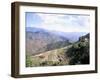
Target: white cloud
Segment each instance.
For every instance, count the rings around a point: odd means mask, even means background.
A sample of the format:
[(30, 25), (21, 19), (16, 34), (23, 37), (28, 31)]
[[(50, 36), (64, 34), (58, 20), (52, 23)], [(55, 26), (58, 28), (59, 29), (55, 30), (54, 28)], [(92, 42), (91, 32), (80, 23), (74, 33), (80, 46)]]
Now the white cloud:
[(64, 15), (50, 14), (37, 14), (42, 20), (42, 22), (38, 24), (36, 24), (38, 25), (34, 27), (37, 27), (42, 28), (50, 30), (53, 30), (67, 32), (89, 32), (89, 16), (83, 16), (79, 15), (81, 16), (77, 15)]

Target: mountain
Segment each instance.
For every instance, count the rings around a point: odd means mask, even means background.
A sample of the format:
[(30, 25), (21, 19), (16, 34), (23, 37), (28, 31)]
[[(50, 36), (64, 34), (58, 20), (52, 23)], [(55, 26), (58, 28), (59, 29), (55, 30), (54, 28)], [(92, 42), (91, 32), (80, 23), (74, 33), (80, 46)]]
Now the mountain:
[(54, 49), (63, 47), (70, 44), (68, 39), (62, 36), (57, 35), (53, 33), (50, 31), (38, 28), (33, 28), (27, 27), (26, 30), (26, 52), (28, 55), (32, 55), (46, 51), (48, 51)]
[(89, 37), (90, 39), (90, 34), (89, 33), (84, 36), (81, 36), (79, 39), (79, 41), (87, 41), (85, 40), (89, 41), (90, 40)]
[(31, 27), (26, 27), (26, 32), (47, 32), (47, 31), (41, 28), (37, 28), (33, 27), (35, 28)]
[(89, 33), (83, 36), (79, 37), (79, 40), (78, 41), (71, 44), (67, 45), (63, 47), (54, 49), (54, 50), (52, 49), (48, 51), (41, 52), (40, 54), (34, 55), (26, 55), (26, 67), (43, 66), (55, 66), (70, 65), (76, 65), (85, 64), (89, 64), (89, 39), (90, 41), (89, 37), (90, 35)]
[(70, 45), (70, 44), (78, 41), (81, 35), (82, 36), (86, 34), (87, 33), (81, 32), (63, 32), (53, 31), (47, 30), (40, 28), (26, 27), (26, 52), (28, 55), (32, 55), (40, 53), (47, 51), (48, 51), (64, 47)]
[(53, 31), (55, 32), (51, 32), (57, 35), (61, 36), (68, 39), (71, 43), (75, 42), (79, 40), (79, 37), (83, 36), (87, 34), (87, 32), (63, 32)]
[(33, 27), (35, 28), (31, 27), (26, 27), (26, 32), (33, 32), (31, 33), (35, 32), (33, 33), (39, 32), (43, 32), (47, 34), (50, 33), (50, 34), (58, 36), (58, 35), (64, 39), (67, 40), (65, 39), (70, 40), (68, 41), (72, 43), (78, 41), (79, 37), (83, 36), (87, 34), (87, 32), (64, 32), (56, 31), (46, 30), (41, 28), (37, 28)]
[(90, 61), (89, 56), (89, 46), (90, 34), (89, 33), (85, 35), (81, 37), (80, 37), (78, 41), (72, 44), (72, 47), (68, 49), (68, 51), (66, 53), (69, 58), (70, 56), (70, 62), (68, 63), (72, 65), (79, 64), (89, 64), (89, 59)]

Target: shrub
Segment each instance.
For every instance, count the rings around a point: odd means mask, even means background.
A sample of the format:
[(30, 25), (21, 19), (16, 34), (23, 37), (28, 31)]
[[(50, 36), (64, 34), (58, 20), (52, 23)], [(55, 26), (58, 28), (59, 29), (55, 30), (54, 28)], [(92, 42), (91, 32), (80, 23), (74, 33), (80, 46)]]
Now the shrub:
[(68, 63), (72, 65), (79, 64), (89, 64), (89, 42), (78, 42), (72, 45), (72, 47), (65, 53), (69, 56), (67, 57), (70, 57), (70, 62)]
[(32, 67), (32, 61), (30, 56), (28, 55), (26, 55), (26, 67)]

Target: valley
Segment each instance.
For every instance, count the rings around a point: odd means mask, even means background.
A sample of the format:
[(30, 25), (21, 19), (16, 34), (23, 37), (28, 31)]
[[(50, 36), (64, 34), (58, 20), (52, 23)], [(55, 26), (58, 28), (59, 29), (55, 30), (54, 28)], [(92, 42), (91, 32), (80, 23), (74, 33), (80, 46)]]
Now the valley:
[(67, 32), (69, 33), (62, 32), (50, 31), (38, 28), (26, 28), (26, 67), (30, 67), (47, 66), (57, 66), (68, 65), (85, 64), (89, 64), (89, 33), (81, 32), (82, 33), (78, 32), (77, 33), (71, 32)]

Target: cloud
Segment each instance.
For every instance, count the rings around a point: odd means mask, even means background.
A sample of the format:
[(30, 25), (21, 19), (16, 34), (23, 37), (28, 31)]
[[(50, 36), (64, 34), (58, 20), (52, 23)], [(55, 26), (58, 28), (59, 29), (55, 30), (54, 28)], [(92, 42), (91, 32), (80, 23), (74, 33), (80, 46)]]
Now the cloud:
[(89, 32), (89, 25), (90, 27), (89, 22), (89, 16), (81, 15), (65, 15), (51, 14), (47, 14), (37, 13), (37, 14), (42, 21), (40, 22), (36, 25), (33, 27), (45, 28), (43, 29), (53, 30), (67, 32)]

